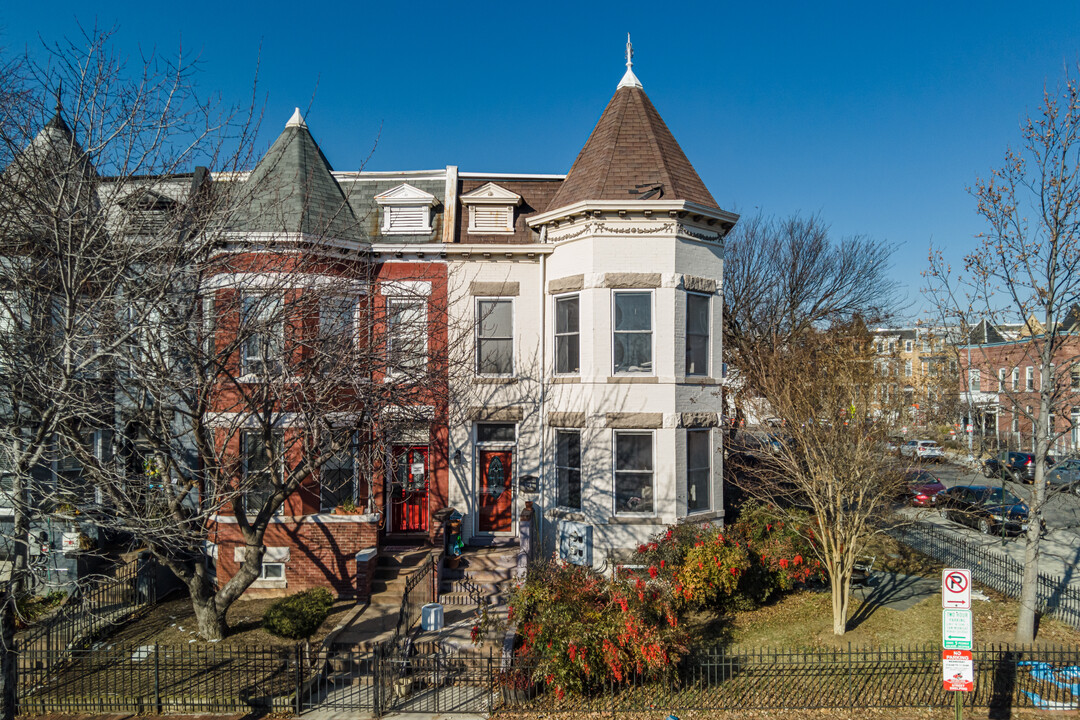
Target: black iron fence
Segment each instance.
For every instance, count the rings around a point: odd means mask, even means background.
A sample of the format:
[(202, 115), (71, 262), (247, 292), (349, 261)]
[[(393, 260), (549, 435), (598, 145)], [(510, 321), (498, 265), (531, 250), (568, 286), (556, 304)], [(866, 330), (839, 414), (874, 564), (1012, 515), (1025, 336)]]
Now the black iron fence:
[[(893, 537), (919, 552), (942, 562), (951, 567), (970, 568), (974, 581), (1010, 597), (1019, 598), (1023, 582), (1023, 564), (1005, 555), (974, 544), (968, 539), (950, 534), (926, 523), (911, 523), (890, 530)], [(1068, 578), (1040, 573), (1038, 595), (1040, 613), (1055, 617), (1075, 627), (1080, 627), (1080, 587), (1071, 585)]]
[(66, 651), (80, 647), (109, 627), (125, 620), (136, 611), (157, 602), (157, 562), (150, 556), (132, 561), (118, 568), (113, 576), (101, 576), (84, 585), (79, 586), (55, 614), (32, 627), (17, 638), (21, 648), (30, 649)]
[(396, 645), (400, 639), (407, 636), (409, 632), (421, 619), (422, 607), (426, 604), (435, 602), (437, 598), (438, 570), (438, 562), (433, 557), (424, 560), (419, 569), (409, 575), (404, 586), (398, 619), (391, 645)]
[[(555, 713), (577, 711), (610, 712), (801, 708), (946, 707), (952, 700), (943, 689), (941, 649), (933, 646), (841, 651), (719, 648), (689, 656), (663, 681), (630, 676), (619, 682), (598, 683), (584, 693), (562, 693), (526, 665), (503, 670), (501, 656), (449, 651), (421, 654), (404, 653), (386, 647), (338, 651), (307, 664), (302, 646), (281, 648), (148, 646), (72, 651), (42, 680), (19, 684), (19, 710), (23, 713), (179, 713), (335, 710), (384, 715), (391, 712)], [(963, 697), (969, 707), (1080, 709), (1080, 694), (1073, 695), (1080, 672), (1080, 648), (1023, 647), (1002, 645), (974, 649), (975, 691)], [(20, 669), (49, 661), (44, 651), (26, 651), (19, 656)]]

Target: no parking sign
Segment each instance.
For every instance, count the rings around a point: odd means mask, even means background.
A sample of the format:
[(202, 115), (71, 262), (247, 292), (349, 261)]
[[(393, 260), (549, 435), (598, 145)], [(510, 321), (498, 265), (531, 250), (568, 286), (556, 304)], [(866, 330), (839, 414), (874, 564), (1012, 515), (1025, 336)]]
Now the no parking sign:
[(966, 569), (945, 569), (942, 573), (942, 607), (946, 609), (971, 609), (971, 571)]

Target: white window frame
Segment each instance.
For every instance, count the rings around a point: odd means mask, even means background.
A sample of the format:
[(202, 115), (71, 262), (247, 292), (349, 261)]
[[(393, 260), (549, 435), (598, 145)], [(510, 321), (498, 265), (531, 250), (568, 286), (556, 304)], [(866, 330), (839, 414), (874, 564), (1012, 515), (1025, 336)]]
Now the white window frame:
[[(278, 367), (270, 369), (271, 374), (278, 373), (282, 371), (286, 354), (285, 339), (285, 319), (284, 315), (285, 301), (282, 293), (242, 292), (241, 297), (241, 331), (245, 335), (242, 341), (241, 350), (242, 376), (259, 376), (260, 368), (255, 367), (255, 363), (261, 362), (265, 364), (276, 362)], [(249, 354), (249, 344), (253, 339), (248, 330), (243, 327), (247, 316), (247, 303), (249, 299), (258, 299), (263, 301), (272, 296), (280, 305), (281, 316), (272, 329), (278, 343), (281, 356), (276, 358), (267, 357), (265, 352), (267, 343), (262, 341), (259, 355)], [(260, 337), (269, 334), (260, 332)]]
[[(254, 514), (248, 509), (248, 479), (251, 472), (248, 467), (249, 455), (247, 444), (249, 435), (260, 435), (261, 431), (253, 430), (243, 430), (240, 435), (241, 453), (242, 481), (244, 486), (242, 491), (244, 512), (249, 516), (257, 514), (258, 508)], [(271, 442), (281, 442), (279, 476), (283, 481), (285, 468), (284, 461), (285, 450), (284, 441), (284, 432), (279, 430), (272, 433)], [(283, 515), (285, 506), (288, 498), (276, 510), (275, 515)]]
[[(710, 512), (712, 508), (712, 433), (710, 428), (688, 428), (686, 432), (686, 442), (685, 453), (686, 469), (685, 473), (686, 481), (686, 497), (687, 515)], [(705, 508), (690, 509), (690, 477), (691, 471), (700, 471), (704, 469), (706, 473), (705, 494)], [(703, 468), (690, 468), (690, 437), (695, 434), (706, 436), (706, 451), (707, 465)]]
[(999, 368), (998, 375), (998, 393), (1005, 392), (1007, 373), (1007, 369), (1003, 367)]
[(904, 352), (909, 353), (913, 351), (913, 340), (904, 340)]
[(1012, 368), (1012, 374), (1011, 372), (1012, 382), (1012, 391), (1016, 392), (1019, 391), (1020, 385), (1020, 370), (1018, 366)]
[(968, 368), (968, 392), (981, 392), (981, 370), (978, 368)]
[(708, 377), (711, 365), (712, 323), (712, 298), (710, 294), (694, 292), (686, 292), (686, 299), (685, 328), (684, 346), (687, 353), (689, 352), (689, 313), (690, 297), (696, 297), (704, 299), (706, 303), (706, 331), (704, 371), (691, 373), (687, 371), (684, 356), (684, 374), (688, 377)]
[[(394, 333), (391, 326), (392, 308), (395, 304), (403, 304), (416, 305), (421, 309), (420, 318), (417, 323), (419, 334), (419, 338), (405, 338), (407, 345), (416, 351), (416, 361), (414, 365), (411, 361), (408, 366), (413, 367), (421, 373), (425, 372), (428, 367), (429, 337), (430, 330), (427, 299), (422, 297), (388, 296), (386, 300), (386, 334), (388, 370), (388, 376), (393, 377), (405, 374), (399, 370), (394, 370), (400, 364), (392, 362), (393, 352)], [(404, 363), (399, 367), (406, 367)]]
[(906, 377), (913, 377), (913, 361), (909, 359), (905, 360), (905, 364), (904, 373)]
[[(352, 463), (351, 483), (352, 487), (352, 495), (351, 499), (354, 503), (358, 502), (360, 492), (359, 475), (359, 434), (353, 433), (350, 439), (350, 443), (348, 448), (344, 450), (350, 456)], [(323, 486), (324, 486), (322, 473), (327, 467), (328, 463), (324, 463), (320, 468), (320, 482), (319, 495), (320, 509), (323, 513), (333, 511), (336, 506), (328, 506), (325, 501), (326, 497), (323, 493)]]
[[(264, 581), (280, 581), (285, 580), (285, 562), (262, 562), (260, 568), (260, 573), (257, 580)], [(280, 568), (280, 576), (271, 576), (267, 574), (267, 568)]]
[[(580, 292), (553, 296), (552, 317), (554, 341), (553, 346), (553, 367), (555, 375), (564, 376), (576, 376), (581, 374), (581, 297)], [(560, 302), (567, 302), (572, 300), (576, 301), (578, 308), (578, 329), (573, 332), (558, 332), (558, 308)], [(573, 370), (559, 370), (559, 349), (560, 339), (572, 338), (576, 338), (577, 345), (578, 367)]]
[[(621, 429), (612, 431), (612, 480), (611, 491), (613, 516), (620, 517), (653, 517), (657, 515), (656, 470), (656, 435), (654, 430)], [(618, 443), (620, 435), (647, 435), (650, 439), (652, 469), (648, 472), (651, 482), (651, 495), (652, 509), (646, 512), (618, 511), (617, 494), (617, 482), (616, 475), (620, 472), (617, 467)], [(621, 471), (637, 474), (645, 474), (645, 471)]]
[(1025, 392), (1034, 392), (1034, 366), (1027, 366), (1025, 372)]
[[(487, 296), (477, 296), (474, 300), (474, 311), (475, 315), (474, 330), (474, 371), (477, 377), (514, 377), (516, 370), (516, 333), (517, 329), (516, 312), (516, 304), (513, 297)], [(480, 334), (483, 315), (480, 308), (482, 302), (505, 302), (510, 304), (511, 321), (510, 336), (511, 360), (509, 373), (487, 373), (481, 372), (481, 359), (480, 344), (482, 339), (497, 340), (506, 340), (506, 337), (481, 338)]]
[[(625, 376), (655, 376), (657, 363), (656, 352), (655, 293), (650, 289), (627, 289), (625, 290), (613, 290), (611, 294), (610, 312), (611, 320), (611, 331), (610, 335), (611, 349), (611, 365), (612, 375)], [(650, 327), (647, 332), (650, 336), (650, 359), (651, 369), (647, 371), (632, 371), (624, 370), (620, 371), (616, 369), (615, 354), (615, 333), (628, 334), (642, 334), (646, 331), (616, 331), (616, 298), (620, 295), (628, 295), (630, 294), (648, 294), (649, 298), (650, 318)]]
[[(555, 428), (555, 438), (554, 442), (555, 452), (554, 466), (555, 470), (555, 502), (557, 507), (580, 511), (582, 507), (584, 486), (582, 482), (582, 472), (581, 467), (584, 450), (582, 440), (582, 430), (575, 428)], [(578, 502), (577, 506), (561, 503), (561, 487), (559, 479), (559, 471), (564, 469), (570, 471), (576, 471), (578, 475)], [(575, 435), (578, 440), (578, 465), (575, 467), (568, 464), (560, 464), (559, 453), (559, 434)]]

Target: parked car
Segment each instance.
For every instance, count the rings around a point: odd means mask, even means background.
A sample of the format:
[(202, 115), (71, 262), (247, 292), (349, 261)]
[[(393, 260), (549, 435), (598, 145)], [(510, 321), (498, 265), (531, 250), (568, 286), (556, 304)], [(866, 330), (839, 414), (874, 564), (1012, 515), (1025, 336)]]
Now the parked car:
[(924, 507), (936, 504), (938, 494), (944, 491), (945, 487), (936, 476), (925, 470), (910, 470), (905, 473), (904, 478), (907, 490), (906, 500), (913, 506)]
[(935, 441), (925, 440), (912, 440), (900, 446), (899, 452), (902, 457), (911, 457), (919, 460), (934, 461), (941, 461), (944, 456), (942, 449)]
[(1028, 506), (1019, 498), (1008, 490), (1001, 487), (976, 486), (956, 486), (948, 489), (938, 495), (936, 504), (940, 509), (943, 517), (950, 521), (970, 526), (977, 529), (984, 534), (998, 534), (1003, 527), (1006, 534), (1018, 534), (1027, 530)]
[(895, 436), (890, 436), (884, 441), (883, 448), (886, 453), (898, 453), (900, 447), (904, 444), (905, 440), (904, 436), (894, 435)]
[[(1030, 483), (1034, 481), (1035, 467), (1035, 455), (1031, 453), (1005, 450), (985, 461), (983, 465), (983, 474), (988, 478), (999, 478), (1003, 477), (1018, 482), (1026, 482)], [(1053, 465), (1055, 459), (1051, 456), (1047, 456), (1047, 465)]]
[(1080, 459), (1070, 458), (1054, 465), (1047, 474), (1047, 479), (1050, 489), (1071, 492), (1080, 496)]

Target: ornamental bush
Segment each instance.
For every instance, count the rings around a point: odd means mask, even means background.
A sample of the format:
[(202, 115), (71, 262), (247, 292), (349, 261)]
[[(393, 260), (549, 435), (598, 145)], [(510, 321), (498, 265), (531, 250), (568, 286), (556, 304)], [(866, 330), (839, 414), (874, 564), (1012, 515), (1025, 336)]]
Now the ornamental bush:
[(560, 697), (567, 692), (584, 693), (635, 676), (641, 679), (662, 679), (670, 676), (688, 648), (688, 637), (680, 625), (666, 589), (639, 577), (610, 579), (590, 568), (553, 561), (530, 569), (524, 582), (512, 594), (509, 619), (518, 623), (519, 645), (516, 651), (518, 667), (531, 668), (531, 677), (536, 682), (544, 682)]
[(735, 525), (722, 529), (709, 524), (681, 524), (669, 527), (638, 548), (639, 562), (645, 566), (649, 579), (669, 588), (676, 608), (722, 608), (749, 609), (767, 601), (775, 595), (822, 576), (820, 563), (814, 554), (808, 516), (794, 521), (777, 521), (766, 507), (748, 501)]
[(334, 599), (330, 592), (324, 588), (313, 588), (278, 600), (271, 604), (264, 613), (263, 625), (266, 630), (275, 636), (298, 640), (308, 638), (315, 633), (329, 615)]

